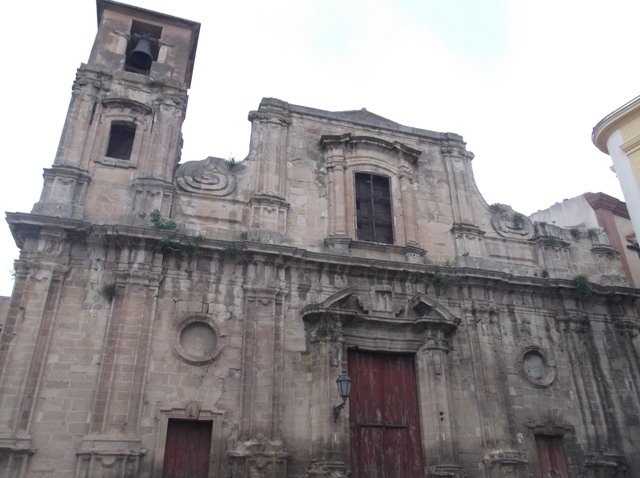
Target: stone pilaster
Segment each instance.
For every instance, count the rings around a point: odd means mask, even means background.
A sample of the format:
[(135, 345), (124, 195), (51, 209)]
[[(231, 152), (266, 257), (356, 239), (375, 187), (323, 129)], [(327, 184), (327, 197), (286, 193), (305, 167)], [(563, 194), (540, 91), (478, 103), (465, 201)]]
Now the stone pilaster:
[(483, 463), (487, 478), (500, 478), (504, 477), (523, 478), (527, 475), (527, 461), (525, 452), (516, 448), (512, 442), (508, 412), (509, 407), (504, 384), (505, 375), (502, 371), (504, 366), (497, 352), (499, 346), (492, 341), (496, 333), (492, 328), (497, 319), (497, 310), (474, 303), (474, 306), (465, 310), (467, 324), (469, 325), (469, 334), (474, 374), (478, 392), (477, 403), (481, 424), (485, 451)]
[(441, 153), (443, 157), (448, 179), (454, 223), (467, 224), (477, 224), (474, 204), (473, 193), (478, 191), (474, 182), (472, 181), (473, 175), (471, 171), (471, 161), (473, 154), (467, 151), (464, 147), (464, 143), (460, 142), (452, 142), (441, 147)]
[(415, 213), (415, 198), (413, 188), (413, 172), (409, 167), (405, 166), (400, 168), (399, 180), (400, 186), (400, 193), (402, 201), (402, 207), (404, 228), (405, 240), (405, 245), (418, 246), (417, 227), (417, 223)]
[(335, 317), (324, 315), (315, 322), (307, 324), (307, 333), (311, 356), (311, 404), (310, 408), (311, 436), (311, 461), (306, 477), (329, 477), (333, 478), (346, 477), (347, 469), (346, 465), (348, 452), (346, 438), (349, 431), (348, 415), (344, 409), (336, 422), (333, 417), (333, 408), (342, 401), (337, 394), (336, 379), (343, 368), (343, 359), (344, 341), (341, 321)]
[(162, 260), (159, 255), (155, 257), (153, 252), (140, 250), (137, 246), (127, 246), (121, 252), (121, 258), (135, 257), (143, 262), (132, 264), (122, 263), (122, 269), (115, 272), (116, 289), (106, 327), (98, 380), (90, 417), (89, 434), (83, 438), (77, 450), (76, 477), (111, 476), (122, 478), (136, 477), (142, 457), (146, 454), (139, 432), (140, 419), (150, 353), (151, 327), (155, 314), (160, 276), (154, 266), (154, 261)]
[[(463, 478), (464, 472), (457, 457), (456, 440), (453, 424), (448, 366), (449, 338), (456, 325), (443, 321), (434, 321), (427, 324), (425, 335), (425, 343), (417, 353), (416, 360), (419, 382), (419, 401), (424, 405), (420, 407), (422, 418), (422, 431), (423, 441), (426, 445), (425, 469), (428, 476)], [(425, 407), (428, 402), (430, 406)]]
[[(66, 273), (68, 268), (62, 259), (60, 262), (16, 261), (16, 284), (7, 319), (0, 343), (0, 368), (2, 375), (0, 383), (3, 394), (3, 406), (0, 422), (0, 478), (24, 477), (28, 465), (29, 457), (37, 451), (32, 445), (31, 430), (35, 408), (39, 398), (49, 350), (55, 328), (58, 307)], [(64, 235), (55, 231), (41, 232), (40, 243), (56, 244), (50, 248), (59, 252), (64, 250), (62, 243)], [(19, 341), (22, 345), (17, 361), (10, 361), (9, 353), (12, 342)], [(32, 300), (39, 295), (42, 299)]]
[(345, 172), (346, 165), (343, 148), (333, 145), (328, 146), (325, 154), (327, 167), (328, 179), (329, 207), (328, 215), (329, 217), (329, 236), (345, 236), (347, 232), (345, 195), (346, 197)]
[(283, 329), (286, 292), (281, 275), (282, 271), (280, 266), (269, 262), (263, 257), (256, 257), (247, 267), (246, 277), (250, 278), (250, 283), (245, 286), (242, 367), (242, 396), (239, 437), (237, 441), (229, 451), (233, 478), (276, 477), (285, 476), (288, 453), (282, 441), (282, 399), (284, 383)]

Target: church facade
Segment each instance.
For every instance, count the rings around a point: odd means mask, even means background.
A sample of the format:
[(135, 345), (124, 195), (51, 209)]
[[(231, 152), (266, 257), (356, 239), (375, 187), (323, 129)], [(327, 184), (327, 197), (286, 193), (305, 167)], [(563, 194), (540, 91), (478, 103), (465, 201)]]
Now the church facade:
[[(180, 163), (181, 133), (200, 26), (194, 22), (105, 0), (98, 0), (98, 33), (88, 62), (79, 68), (54, 165), (45, 170), (42, 195), (30, 213), (7, 213), (7, 220), (21, 252), (16, 264), (16, 280), (0, 342), (0, 477), (232, 477), (236, 478), (515, 477), (631, 477), (640, 475), (640, 386), (638, 293), (625, 276), (619, 256), (602, 230), (533, 222), (505, 205), (487, 205), (474, 183), (470, 153), (461, 136), (403, 126), (364, 110), (329, 112), (266, 97), (248, 117), (252, 125), (249, 156), (241, 163), (216, 158)], [(350, 380), (350, 396), (341, 398), (336, 385)]]

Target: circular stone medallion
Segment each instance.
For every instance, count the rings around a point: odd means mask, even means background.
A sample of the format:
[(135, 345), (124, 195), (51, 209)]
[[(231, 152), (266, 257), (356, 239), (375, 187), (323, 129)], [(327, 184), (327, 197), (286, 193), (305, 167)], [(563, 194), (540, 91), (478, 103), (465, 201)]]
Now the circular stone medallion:
[(217, 356), (221, 349), (219, 342), (219, 335), (214, 325), (207, 320), (201, 317), (192, 317), (182, 322), (178, 328), (177, 333), (173, 342), (173, 347), (178, 356), (188, 363), (195, 365), (201, 365), (209, 363)]
[(555, 379), (556, 366), (550, 363), (544, 350), (539, 347), (532, 346), (526, 348), (522, 353), (520, 357), (520, 366), (523, 377), (532, 384), (539, 387), (547, 387), (551, 385)]

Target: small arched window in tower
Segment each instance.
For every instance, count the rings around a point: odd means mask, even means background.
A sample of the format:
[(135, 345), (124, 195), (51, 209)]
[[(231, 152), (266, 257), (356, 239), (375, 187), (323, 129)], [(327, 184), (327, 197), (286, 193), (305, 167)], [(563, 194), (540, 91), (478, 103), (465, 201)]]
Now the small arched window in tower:
[(355, 173), (356, 201), (356, 232), (358, 240), (392, 244), (393, 240), (392, 214), (390, 184), (389, 178), (369, 173)]
[(112, 122), (111, 127), (109, 141), (106, 154), (107, 157), (124, 160), (129, 160), (132, 152), (136, 129), (135, 124), (126, 122)]
[(146, 75), (149, 75), (151, 69), (152, 63), (158, 59), (159, 47), (158, 41), (162, 33), (162, 27), (148, 24), (134, 20), (133, 19), (126, 51), (125, 66), (125, 70)]

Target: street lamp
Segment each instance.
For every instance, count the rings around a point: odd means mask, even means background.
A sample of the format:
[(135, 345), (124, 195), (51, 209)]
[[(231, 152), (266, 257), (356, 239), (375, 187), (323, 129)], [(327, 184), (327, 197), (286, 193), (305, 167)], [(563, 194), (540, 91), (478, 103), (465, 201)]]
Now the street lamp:
[(351, 389), (351, 379), (347, 373), (347, 371), (343, 371), (336, 380), (337, 387), (338, 393), (342, 399), (342, 403), (334, 407), (333, 412), (334, 422), (337, 422), (342, 409), (346, 403), (346, 401), (349, 397)]

